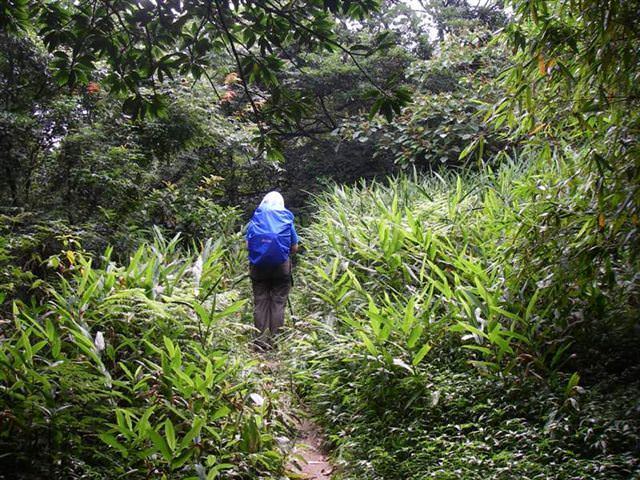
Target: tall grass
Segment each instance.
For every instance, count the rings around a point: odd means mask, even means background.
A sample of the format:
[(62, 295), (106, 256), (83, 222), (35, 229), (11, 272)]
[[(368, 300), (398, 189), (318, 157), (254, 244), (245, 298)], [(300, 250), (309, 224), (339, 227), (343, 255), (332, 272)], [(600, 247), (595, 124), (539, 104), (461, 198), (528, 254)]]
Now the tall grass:
[[(436, 355), (443, 339), (460, 345), (459, 353), (485, 373), (507, 375), (514, 370), (540, 376), (589, 364), (592, 359), (571, 357), (595, 341), (591, 336), (596, 330), (622, 338), (633, 331), (638, 284), (634, 279), (639, 267), (637, 257), (631, 255), (628, 245), (621, 245), (618, 251), (602, 250), (608, 237), (598, 224), (598, 214), (585, 204), (582, 190), (571, 185), (570, 165), (550, 170), (544, 166), (524, 168), (510, 163), (495, 172), (490, 170), (467, 175), (437, 174), (421, 179), (396, 178), (387, 184), (364, 184), (354, 187), (335, 186), (333, 192), (317, 200), (318, 214), (306, 235), (313, 240), (305, 277), (310, 291), (316, 292), (309, 310), (322, 310), (340, 319), (339, 329), (353, 329), (370, 355), (390, 364), (396, 352), (408, 363), (419, 364), (432, 346), (431, 355)], [(592, 316), (598, 320), (589, 325), (575, 321), (576, 316)], [(587, 341), (576, 349), (571, 344)], [(569, 183), (557, 179), (568, 177)]]
[(14, 303), (11, 324), (4, 325), (0, 347), (0, 470), (14, 478), (151, 478), (250, 478), (282, 471), (284, 454), (273, 438), (281, 428), (271, 394), (263, 389), (241, 339), (247, 328), (241, 320), (247, 303), (238, 290), (237, 236), (208, 242), (189, 251), (180, 245), (180, 238), (165, 239), (157, 230), (154, 241), (141, 246), (123, 266), (111, 261), (111, 248), (97, 260), (78, 250), (67, 250), (49, 259), (49, 266), (60, 271), (59, 281), (46, 287), (49, 293), (41, 304)]
[[(604, 224), (590, 193), (591, 179), (579, 176), (573, 163), (529, 162), (529, 167), (509, 162), (494, 171), (434, 174), (417, 178), (399, 177), (384, 183), (363, 183), (353, 187), (338, 186), (317, 200), (317, 216), (305, 233), (309, 246), (303, 277), (307, 294), (299, 303), (316, 326), (295, 346), (294, 364), (305, 373), (299, 375), (300, 383), (323, 415), (338, 445), (381, 465), (368, 473), (373, 478), (400, 478), (384, 473), (385, 465), (397, 464), (399, 451), (416, 456), (416, 439), (440, 431), (441, 435), (457, 421), (481, 429), (482, 418), (499, 422), (522, 421), (522, 416), (535, 418), (522, 436), (535, 444), (545, 439), (543, 416), (580, 438), (575, 445), (565, 437), (550, 458), (575, 447), (586, 452), (596, 443), (580, 426), (579, 408), (590, 409), (605, 398), (586, 393), (585, 386), (601, 381), (602, 375), (614, 368), (634, 372), (633, 342), (637, 340), (638, 259), (631, 239), (638, 234), (632, 220), (614, 227)], [(608, 454), (614, 442), (619, 452), (629, 452), (637, 435), (613, 435), (608, 450), (597, 447), (584, 458)], [(629, 410), (618, 419), (628, 429), (639, 424)], [(638, 383), (615, 399), (628, 407)], [(526, 445), (514, 439), (513, 452), (529, 456)], [(417, 478), (427, 478), (435, 467), (422, 466), (426, 470), (410, 472)], [(592, 425), (605, 426), (611, 419), (597, 416)], [(591, 459), (572, 467), (587, 473)], [(462, 455), (457, 465), (473, 470)], [(443, 448), (431, 436), (429, 448)], [(370, 447), (375, 444), (384, 445), (376, 454)], [(539, 407), (530, 404), (539, 392)], [(612, 473), (624, 461), (617, 457)], [(618, 241), (625, 229), (628, 241)]]

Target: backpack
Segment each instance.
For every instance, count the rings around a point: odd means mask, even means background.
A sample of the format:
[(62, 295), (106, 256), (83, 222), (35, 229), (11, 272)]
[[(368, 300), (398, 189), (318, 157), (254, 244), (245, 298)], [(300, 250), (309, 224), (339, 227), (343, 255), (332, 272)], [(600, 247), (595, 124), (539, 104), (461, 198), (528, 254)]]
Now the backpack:
[(288, 210), (259, 207), (254, 213), (249, 223), (246, 237), (248, 244), (250, 264), (260, 266), (274, 266), (282, 264), (288, 259), (291, 247), (292, 239), (293, 214)]

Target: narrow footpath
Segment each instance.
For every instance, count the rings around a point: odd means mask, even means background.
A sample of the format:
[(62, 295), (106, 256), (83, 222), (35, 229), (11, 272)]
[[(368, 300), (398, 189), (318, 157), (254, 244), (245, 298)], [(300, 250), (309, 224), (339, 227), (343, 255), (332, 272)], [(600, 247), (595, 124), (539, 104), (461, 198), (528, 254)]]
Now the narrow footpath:
[[(296, 434), (286, 470), (286, 476), (292, 479), (309, 480), (330, 480), (335, 467), (330, 463), (324, 447), (324, 440), (321, 429), (312, 419), (305, 406), (296, 400), (295, 396), (288, 388), (281, 391), (286, 404), (290, 405), (295, 414), (291, 416)], [(277, 376), (284, 368), (282, 362), (278, 359), (277, 354), (267, 354), (259, 359), (262, 369), (272, 375)]]
[(323, 448), (323, 441), (320, 429), (317, 424), (308, 419), (302, 419), (297, 426), (298, 435), (288, 468), (291, 472), (301, 476), (297, 478), (313, 480), (329, 480), (333, 471), (333, 467), (328, 460)]

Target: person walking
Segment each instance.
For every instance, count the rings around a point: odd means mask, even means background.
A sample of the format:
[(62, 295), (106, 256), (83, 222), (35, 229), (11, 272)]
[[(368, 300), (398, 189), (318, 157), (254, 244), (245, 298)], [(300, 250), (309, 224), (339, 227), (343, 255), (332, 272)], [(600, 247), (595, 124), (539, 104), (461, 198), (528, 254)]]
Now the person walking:
[(258, 332), (255, 342), (256, 347), (263, 349), (271, 347), (273, 338), (284, 324), (284, 315), (289, 292), (292, 284), (290, 256), (298, 251), (299, 239), (294, 226), (294, 215), (285, 207), (283, 198), (280, 193), (272, 191), (265, 196), (253, 215), (248, 225), (246, 237), (250, 266), (250, 274), (254, 299), (254, 324)]

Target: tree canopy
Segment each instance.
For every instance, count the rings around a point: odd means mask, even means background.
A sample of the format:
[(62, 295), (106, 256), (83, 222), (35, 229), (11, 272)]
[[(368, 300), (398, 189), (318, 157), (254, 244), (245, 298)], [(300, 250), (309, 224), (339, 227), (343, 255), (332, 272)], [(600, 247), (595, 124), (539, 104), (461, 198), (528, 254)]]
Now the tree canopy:
[[(71, 88), (95, 82), (100, 71), (100, 84), (113, 94), (126, 96), (123, 106), (125, 112), (135, 117), (163, 114), (162, 94), (157, 89), (164, 79), (187, 75), (197, 81), (203, 77), (213, 84), (211, 68), (232, 61), (257, 122), (261, 117), (261, 111), (273, 109), (280, 119), (293, 123), (299, 119), (306, 99), (288, 92), (277, 76), (293, 59), (296, 51), (314, 52), (339, 50), (350, 56), (357, 66), (357, 50), (341, 43), (334, 33), (331, 14), (339, 14), (346, 20), (361, 20), (380, 6), (373, 0), (283, 2), (277, 1), (252, 2), (198, 1), (177, 1), (161, 2), (132, 0), (128, 1), (46, 2), (17, 2), (6, 10), (2, 22), (7, 32), (34, 31), (54, 56), (52, 66), (57, 84)], [(379, 97), (377, 108), (389, 117), (408, 101), (406, 93), (383, 88), (372, 81), (375, 94)], [(258, 90), (268, 90), (268, 97)]]

